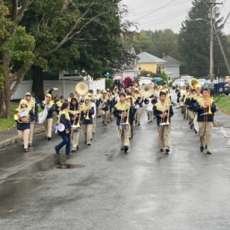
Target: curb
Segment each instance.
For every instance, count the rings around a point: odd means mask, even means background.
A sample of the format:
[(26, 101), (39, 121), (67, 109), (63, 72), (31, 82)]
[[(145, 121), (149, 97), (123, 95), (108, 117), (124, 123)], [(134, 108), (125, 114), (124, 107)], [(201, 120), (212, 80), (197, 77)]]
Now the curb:
[[(9, 145), (20, 143), (21, 139), (17, 136), (19, 135), (16, 135), (12, 137), (4, 140), (2, 141), (0, 141), (0, 149), (7, 147)], [(41, 129), (37, 129), (34, 133), (34, 135), (39, 135), (45, 132), (44, 128), (39, 128)]]

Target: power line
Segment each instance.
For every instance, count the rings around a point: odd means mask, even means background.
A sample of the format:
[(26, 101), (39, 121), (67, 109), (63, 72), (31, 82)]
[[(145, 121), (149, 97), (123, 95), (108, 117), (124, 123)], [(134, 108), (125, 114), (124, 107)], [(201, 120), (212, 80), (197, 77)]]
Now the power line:
[[(133, 19), (137, 20), (141, 20), (142, 18), (146, 18), (146, 16), (150, 16), (153, 15), (158, 12), (171, 6), (171, 4), (176, 2), (177, 1), (179, 0), (175, 0), (173, 1), (171, 0), (169, 1), (157, 8), (148, 10), (142, 15), (140, 15), (136, 18)], [(181, 0), (183, 1), (185, 0)]]

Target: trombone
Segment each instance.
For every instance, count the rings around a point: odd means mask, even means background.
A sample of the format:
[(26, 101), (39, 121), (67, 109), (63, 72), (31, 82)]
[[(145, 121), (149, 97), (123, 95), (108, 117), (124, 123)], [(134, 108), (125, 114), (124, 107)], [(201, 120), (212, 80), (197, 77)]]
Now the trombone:
[(124, 110), (126, 111), (122, 111), (121, 116), (121, 122), (120, 123), (122, 128), (125, 128), (129, 126), (129, 110)]
[(170, 124), (170, 110), (171, 104), (170, 106), (170, 101), (168, 98), (167, 106), (168, 110), (166, 110), (162, 113), (165, 114), (167, 113), (166, 119), (165, 120), (165, 116), (161, 118), (160, 125), (162, 127), (171, 125)]

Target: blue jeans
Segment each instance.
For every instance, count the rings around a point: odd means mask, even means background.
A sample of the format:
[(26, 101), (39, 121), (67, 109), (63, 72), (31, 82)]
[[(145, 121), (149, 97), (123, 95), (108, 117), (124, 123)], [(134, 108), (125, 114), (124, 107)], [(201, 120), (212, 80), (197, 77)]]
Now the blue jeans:
[(68, 156), (70, 155), (71, 147), (71, 141), (70, 134), (68, 134), (64, 132), (60, 133), (59, 134), (59, 135), (62, 139), (61, 143), (56, 146), (55, 145), (55, 150), (58, 155), (60, 151), (65, 145), (66, 147), (66, 155)]

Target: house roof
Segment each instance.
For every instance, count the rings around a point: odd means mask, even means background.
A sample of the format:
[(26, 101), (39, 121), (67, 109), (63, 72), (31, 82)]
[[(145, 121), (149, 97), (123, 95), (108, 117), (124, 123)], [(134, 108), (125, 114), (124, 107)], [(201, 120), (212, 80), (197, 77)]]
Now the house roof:
[(167, 65), (180, 65), (180, 62), (174, 58), (170, 56), (166, 56), (162, 58), (167, 62)]
[(154, 63), (155, 64), (165, 64), (166, 62), (166, 61), (151, 54), (146, 52), (143, 52), (137, 55), (138, 59), (138, 64)]

